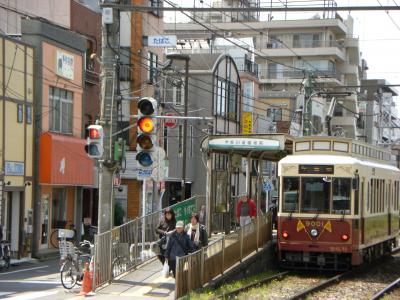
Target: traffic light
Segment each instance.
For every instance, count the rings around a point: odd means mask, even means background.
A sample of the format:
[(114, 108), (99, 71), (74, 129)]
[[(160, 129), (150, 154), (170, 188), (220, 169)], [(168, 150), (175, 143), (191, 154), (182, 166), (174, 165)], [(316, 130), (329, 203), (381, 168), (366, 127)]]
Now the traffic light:
[(138, 103), (138, 111), (139, 115), (137, 123), (137, 136), (136, 140), (137, 148), (137, 152), (136, 159), (141, 167), (148, 168), (152, 168), (154, 161), (154, 151), (157, 145), (157, 131), (156, 120), (155, 116), (157, 115), (157, 103), (155, 99), (148, 97), (144, 98), (141, 98)]
[(103, 155), (104, 150), (103, 147), (103, 139), (104, 135), (102, 126), (98, 125), (91, 125), (87, 127), (89, 134), (87, 138), (87, 142), (85, 146), (85, 150), (90, 158), (101, 158)]

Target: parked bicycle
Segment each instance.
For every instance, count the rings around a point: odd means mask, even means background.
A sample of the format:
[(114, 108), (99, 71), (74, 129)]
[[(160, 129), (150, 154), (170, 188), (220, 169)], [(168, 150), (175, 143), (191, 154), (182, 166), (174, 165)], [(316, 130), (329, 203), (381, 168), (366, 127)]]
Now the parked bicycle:
[(10, 244), (8, 241), (4, 240), (3, 240), (1, 241), (0, 242), (0, 268), (8, 270), (10, 266), (11, 257)]
[(122, 255), (121, 252), (122, 250), (120, 245), (119, 242), (115, 241), (114, 243), (113, 241), (113, 252), (114, 252), (112, 264), (112, 268), (113, 278), (117, 277), (118, 276), (127, 271), (128, 267), (128, 262), (126, 258), (126, 256)]
[(85, 268), (86, 262), (90, 266), (92, 261), (94, 245), (90, 242), (86, 240), (80, 243), (80, 248), (76, 247), (70, 242), (64, 239), (59, 242), (60, 248), (60, 252), (61, 256), (62, 264), (60, 271), (61, 281), (65, 289), (72, 289), (76, 284), (81, 285)]
[[(61, 237), (62, 239), (62, 236), (60, 236), (60, 230), (68, 228), (67, 227), (68, 222), (66, 221), (60, 221), (58, 222), (57, 223), (57, 229), (53, 230), (53, 231), (50, 236), (50, 241), (51, 245), (55, 248), (59, 248), (59, 243)], [(70, 241), (73, 243), (77, 242), (76, 241), (76, 232), (75, 225), (71, 223), (68, 227), (70, 231), (71, 230), (75, 232), (74, 233), (73, 237), (69, 238), (69, 242)]]

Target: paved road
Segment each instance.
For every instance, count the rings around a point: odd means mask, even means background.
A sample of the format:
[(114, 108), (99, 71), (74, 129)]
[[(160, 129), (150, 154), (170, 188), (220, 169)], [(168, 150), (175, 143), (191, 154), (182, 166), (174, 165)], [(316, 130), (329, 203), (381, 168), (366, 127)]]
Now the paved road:
[(79, 288), (66, 292), (60, 282), (59, 264), (59, 260), (50, 260), (52, 261), (29, 263), (24, 263), (23, 265), (12, 267), (7, 271), (0, 271), (0, 299), (18, 300), (49, 299), (65, 299), (78, 298)]

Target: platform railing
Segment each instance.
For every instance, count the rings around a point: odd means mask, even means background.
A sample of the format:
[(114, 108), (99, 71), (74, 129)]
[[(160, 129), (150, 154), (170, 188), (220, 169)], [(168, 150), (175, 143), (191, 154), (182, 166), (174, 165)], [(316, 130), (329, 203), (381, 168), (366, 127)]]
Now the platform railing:
[(252, 223), (238, 229), (233, 232), (214, 241), (200, 250), (183, 257), (178, 257), (176, 264), (176, 272), (175, 299), (179, 298), (203, 286), (242, 260), (251, 253), (264, 247), (272, 238), (272, 217), (271, 212), (256, 218)]
[[(155, 233), (156, 228), (163, 215), (163, 209), (145, 216), (137, 218), (103, 233), (95, 235), (94, 244), (93, 277), (93, 286), (94, 290), (103, 284), (111, 282), (114, 278), (122, 274), (135, 268), (139, 265), (154, 257), (154, 247), (159, 247), (156, 243), (159, 238)], [(205, 203), (205, 196), (196, 196), (171, 206), (174, 210), (176, 214), (177, 220), (184, 220), (187, 224), (189, 216), (193, 212), (199, 212)], [(144, 242), (141, 240), (144, 232)]]

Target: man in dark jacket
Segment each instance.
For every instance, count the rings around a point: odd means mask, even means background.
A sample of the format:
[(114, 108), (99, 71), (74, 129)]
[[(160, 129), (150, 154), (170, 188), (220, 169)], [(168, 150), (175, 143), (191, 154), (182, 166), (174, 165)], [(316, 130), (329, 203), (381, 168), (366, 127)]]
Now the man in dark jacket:
[(160, 254), (156, 256), (164, 266), (165, 258), (165, 251), (167, 244), (167, 238), (175, 229), (176, 222), (174, 210), (170, 208), (166, 208), (164, 212), (164, 217), (159, 223), (155, 231), (159, 238), (159, 242)]
[(184, 225), (183, 221), (178, 221), (176, 224), (176, 229), (174, 233), (170, 237), (167, 244), (167, 248), (165, 252), (165, 257), (168, 261), (169, 268), (172, 270), (174, 278), (176, 274), (176, 261), (177, 257), (185, 256), (189, 253), (194, 252), (194, 246), (188, 235), (184, 231)]

